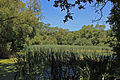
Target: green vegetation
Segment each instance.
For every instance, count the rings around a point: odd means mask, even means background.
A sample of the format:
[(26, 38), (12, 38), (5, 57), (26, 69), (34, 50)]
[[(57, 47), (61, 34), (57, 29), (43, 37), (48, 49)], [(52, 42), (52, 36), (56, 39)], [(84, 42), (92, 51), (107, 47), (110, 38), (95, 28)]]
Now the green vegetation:
[(32, 37), (33, 30), (33, 26), (37, 25), (38, 23), (38, 21), (41, 15), (40, 16), (41, 10), (40, 6), (39, 4), (35, 4), (37, 3), (36, 0), (31, 4), (31, 2), (28, 2), (28, 5), (24, 5), (26, 4), (24, 3), (20, 0), (15, 1), (13, 0), (1, 0), (0, 3), (1, 7), (0, 5), (0, 56), (1, 54), (0, 58), (8, 58), (12, 52), (16, 52), (19, 51), (24, 48), (26, 41), (27, 36), (31, 36)]
[[(41, 13), (41, 8), (39, 3), (38, 5), (39, 0), (35, 0), (31, 1), (31, 0), (26, 2), (27, 4), (19, 0), (17, 1), (12, 0), (4, 1), (6, 0), (1, 0), (0, 5), (3, 5), (1, 6), (0, 7), (0, 29), (0, 52), (0, 58), (7, 58), (11, 56), (11, 54), (13, 54), (22, 50), (26, 47), (30, 45), (70, 45), (89, 46), (103, 46), (107, 47), (111, 44), (116, 44), (116, 38), (115, 40), (114, 37), (111, 37), (112, 32), (110, 31), (112, 30), (105, 30), (105, 25), (99, 25), (97, 24), (96, 26), (90, 25), (85, 26), (85, 24), (80, 30), (76, 31), (69, 31), (68, 29), (64, 29), (56, 27), (50, 27), (50, 24), (44, 24), (44, 22), (39, 22), (39, 18), (40, 20), (42, 16)], [(113, 42), (113, 38), (114, 40)], [(7, 5), (4, 5), (5, 4)]]
[[(77, 79), (75, 80), (84, 79), (96, 79), (100, 78), (101, 80), (102, 75), (106, 75), (104, 74), (110, 75), (108, 74), (110, 73), (105, 71), (110, 71), (111, 65), (111, 61), (114, 60), (114, 56), (113, 58), (112, 55), (113, 52), (111, 51), (112, 49), (108, 47), (98, 47), (92, 46), (94, 47), (86, 46), (87, 47), (80, 46), (56, 45), (34, 45), (28, 47), (21, 52), (16, 55), (17, 56), (17, 60), (16, 60), (18, 64), (17, 65), (17, 69), (19, 74), (21, 74), (20, 77), (23, 79), (29, 80), (30, 79), (26, 77), (28, 76), (32, 79), (38, 79), (38, 77), (36, 77), (36, 75), (40, 75), (39, 78), (43, 79), (49, 79), (44, 75), (48, 75), (48, 78), (49, 76), (51, 80), (53, 76), (53, 79)], [(64, 70), (66, 71), (63, 76), (60, 77), (61, 73), (62, 75), (61, 71), (64, 72)], [(93, 64), (95, 68), (94, 71), (90, 69), (93, 67)], [(69, 70), (70, 68), (72, 72), (70, 73), (69, 71), (67, 74), (67, 70)], [(95, 76), (91, 74), (95, 74), (97, 73), (100, 74)], [(20, 73), (24, 73), (24, 76), (23, 74)], [(79, 74), (76, 74), (78, 72)], [(72, 78), (69, 77), (72, 76)], [(45, 71), (46, 73), (43, 72)], [(80, 77), (75, 77), (78, 76)], [(49, 69), (50, 67), (50, 71)], [(76, 75), (74, 75), (75, 73)], [(59, 74), (59, 78), (58, 76)], [(109, 77), (111, 76), (107, 76)], [(102, 68), (104, 69), (101, 69)]]
[[(50, 27), (50, 24), (46, 24), (43, 22), (39, 22), (42, 17), (41, 12), (41, 8), (39, 2), (41, 0), (26, 0), (26, 2), (22, 2), (21, 0), (0, 0), (0, 79), (10, 80), (6, 76), (13, 78), (13, 74), (16, 80), (20, 79), (24, 80), (28, 80), (32, 79), (39, 78), (46, 80), (48, 76), (49, 78), (51, 80), (99, 80), (103, 79), (110, 80), (119, 79), (120, 73), (119, 75), (120, 67), (119, 69), (120, 62), (119, 64), (120, 52), (119, 50), (120, 46), (120, 30), (119, 26), (120, 26), (119, 22), (120, 22), (119, 16), (120, 12), (120, 5), (119, 0), (109, 0), (113, 5), (110, 16), (108, 21), (112, 27), (108, 30), (105, 30), (105, 25), (99, 25), (97, 24), (96, 26), (90, 25), (84, 25), (80, 30), (76, 31), (69, 31), (68, 29), (64, 29), (56, 27)], [(68, 13), (65, 17), (64, 23), (65, 22), (69, 19), (68, 18), (72, 19), (72, 17), (69, 11), (68, 11), (71, 7), (69, 3), (64, 5), (60, 5), (63, 6), (60, 8), (65, 8)], [(82, 0), (77, 0), (76, 4), (74, 5), (78, 4), (79, 8), (82, 7), (83, 8), (84, 7), (78, 3), (80, 2), (87, 3), (87, 2), (91, 3), (93, 0), (86, 0), (88, 1)], [(102, 4), (102, 6), (106, 5), (106, 0), (95, 0), (97, 5)], [(58, 7), (58, 3), (59, 4), (67, 3), (66, 0), (61, 0), (65, 2), (62, 3), (56, 0), (55, 1), (55, 7)], [(11, 58), (12, 56), (15, 61), (15, 63), (9, 59), (8, 58)], [(117, 52), (117, 56), (113, 54), (113, 53)], [(109, 46), (113, 47), (114, 48), (110, 48)], [(1, 59), (3, 58), (7, 58), (7, 59)], [(46, 77), (46, 74), (49, 75)], [(115, 52), (112, 51), (114, 50)]]
[(105, 27), (104, 25), (96, 25), (95, 27), (92, 25), (85, 26), (85, 25), (82, 27), (83, 28), (77, 31), (69, 31), (69, 30), (56, 27), (50, 27), (45, 24), (41, 25), (40, 27), (36, 28), (36, 30), (34, 38), (30, 39), (30, 43), (33, 45), (48, 45), (52, 44), (53, 46), (53, 44), (60, 45), (72, 45), (87, 46), (109, 46), (109, 43), (112, 38), (111, 36), (110, 38), (111, 32), (111, 30), (105, 30), (104, 31)]
[[(15, 75), (14, 72), (15, 74), (16, 70), (15, 64), (14, 64), (16, 59), (15, 58), (12, 58), (8, 59), (0, 59), (0, 80), (13, 80)], [(8, 76), (9, 76), (9, 77), (8, 78)]]
[[(81, 56), (84, 55), (94, 55), (92, 56), (97, 55), (112, 55), (113, 53), (112, 48), (108, 47), (104, 47), (94, 46), (77, 46), (63, 45), (33, 45), (28, 47), (24, 50), (27, 51), (37, 52), (38, 50), (38, 53), (41, 52), (52, 54), (52, 52), (58, 52), (62, 54), (63, 52), (67, 52), (69, 55), (69, 52), (76, 53), (80, 54)], [(47, 49), (48, 52), (46, 52)]]
[[(87, 76), (91, 76), (87, 73), (89, 73), (89, 66), (93, 66), (92, 65), (86, 66), (86, 62), (84, 62), (85, 56), (88, 56), (92, 61), (96, 61), (96, 63), (97, 63), (105, 57), (109, 56), (114, 52), (110, 51), (113, 49), (108, 47), (90, 46), (79, 46), (61, 45), (33, 45), (28, 47), (27, 47), (22, 51), (15, 55), (16, 57), (17, 58), (5, 59), (1, 59), (0, 61), (1, 71), (0, 73), (2, 78), (0, 78), (1, 79), (5, 78), (3, 79), (10, 80), (7, 77), (7, 75), (10, 75), (11, 77), (11, 79), (16, 78), (16, 80), (20, 79), (21, 78), (27, 80), (31, 80), (28, 78), (28, 79), (25, 77), (30, 77), (31, 79), (35, 79), (37, 77), (34, 75), (41, 75), (42, 79), (46, 78), (45, 77), (44, 70), (46, 70), (46, 68), (50, 68), (47, 66), (53, 66), (50, 64), (55, 64), (53, 68), (60, 66), (60, 64), (56, 64), (61, 62), (61, 66), (65, 66), (67, 67), (68, 65), (72, 67), (73, 65), (77, 67), (81, 67), (81, 68), (77, 68), (81, 71), (83, 71), (79, 74), (85, 74), (83, 75), (82, 75), (80, 79), (86, 79), (90, 77), (84, 77), (85, 75)], [(83, 65), (81, 66), (81, 64), (85, 64)], [(55, 61), (55, 62), (53, 61), (54, 59)], [(95, 64), (96, 66), (98, 65), (96, 64)], [(85, 68), (82, 68), (83, 66)], [(78, 62), (77, 64), (75, 63)], [(16, 62), (16, 66), (15, 64)], [(67, 70), (66, 68), (65, 70)], [(52, 71), (54, 72), (54, 70)], [(52, 74), (54, 75), (56, 74)], [(65, 79), (65, 76), (64, 77)]]

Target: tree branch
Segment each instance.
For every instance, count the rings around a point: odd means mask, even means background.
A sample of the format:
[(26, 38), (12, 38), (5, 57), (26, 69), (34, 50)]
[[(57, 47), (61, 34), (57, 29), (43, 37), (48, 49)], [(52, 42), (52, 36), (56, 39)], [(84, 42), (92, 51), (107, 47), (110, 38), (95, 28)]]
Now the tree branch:
[[(100, 21), (102, 19), (103, 15), (103, 9), (106, 5), (108, 1), (109, 0), (105, 1), (105, 0), (104, 1), (101, 8), (98, 10), (96, 10), (96, 12), (100, 11), (101, 14), (100, 18), (99, 18), (96, 20), (92, 20), (92, 22)], [(95, 5), (96, 7), (96, 2)], [(98, 5), (99, 5), (99, 4), (98, 3)]]

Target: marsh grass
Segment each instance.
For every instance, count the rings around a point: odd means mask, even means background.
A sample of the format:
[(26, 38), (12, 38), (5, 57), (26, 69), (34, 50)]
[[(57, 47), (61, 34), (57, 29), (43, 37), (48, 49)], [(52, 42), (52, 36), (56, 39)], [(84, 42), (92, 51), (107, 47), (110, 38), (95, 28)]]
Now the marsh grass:
[[(45, 45), (39, 46), (41, 45), (33, 45), (35, 46), (30, 46), (25, 49), (22, 51), (15, 54), (16, 58), (5, 59), (1, 59), (0, 62), (0, 72), (1, 80), (5, 79), (7, 80), (11, 79), (11, 80), (15, 79), (13, 80), (89, 80), (95, 78), (99, 78), (99, 79), (103, 78), (103, 75), (106, 78), (108, 78), (109, 74), (109, 70), (110, 68), (111, 62), (113, 59), (112, 55), (113, 53), (111, 48), (105, 47), (93, 47), (85, 46), (87, 47), (77, 46), (69, 46), (65, 45), (61, 46)], [(93, 68), (94, 66), (94, 70)], [(99, 75), (98, 73), (99, 71)], [(93, 76), (94, 75), (96, 76)]]
[[(96, 47), (96, 50), (95, 47), (90, 47), (72, 46), (65, 46), (41, 45), (43, 46), (33, 45), (35, 46), (30, 46), (25, 49), (21, 52), (17, 54), (16, 53), (17, 61), (16, 69), (17, 67), (17, 73), (15, 78), (16, 80), (20, 79), (25, 80), (40, 80), (38, 79), (45, 80), (81, 80), (79, 79), (88, 80), (93, 79), (95, 76), (92, 75), (96, 75), (96, 78), (102, 79), (102, 75), (104, 75), (107, 67), (109, 68), (110, 63), (112, 60), (112, 53), (113, 53), (111, 48)], [(95, 69), (92, 68), (94, 67)], [(108, 74), (107, 72), (106, 74)], [(97, 73), (98, 72), (100, 73)]]

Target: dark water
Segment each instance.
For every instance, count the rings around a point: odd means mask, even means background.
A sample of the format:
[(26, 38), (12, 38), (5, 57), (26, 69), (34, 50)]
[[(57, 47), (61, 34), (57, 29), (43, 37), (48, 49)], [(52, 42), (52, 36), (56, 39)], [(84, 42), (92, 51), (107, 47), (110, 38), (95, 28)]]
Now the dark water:
[[(84, 56), (84, 58), (82, 59), (77, 60), (74, 58), (70, 58), (65, 61), (62, 61), (56, 60), (53, 58), (47, 62), (44, 63), (44, 65), (39, 66), (38, 70), (33, 73), (26, 74), (25, 71), (22, 71), (22, 80), (114, 80), (118, 78), (114, 75), (117, 74), (119, 74), (114, 71), (118, 69), (115, 69), (115, 62), (116, 56), (111, 55), (109, 56), (98, 56), (93, 58), (93, 57)], [(16, 80), (19, 80), (17, 76)], [(31, 68), (32, 70), (32, 67)]]

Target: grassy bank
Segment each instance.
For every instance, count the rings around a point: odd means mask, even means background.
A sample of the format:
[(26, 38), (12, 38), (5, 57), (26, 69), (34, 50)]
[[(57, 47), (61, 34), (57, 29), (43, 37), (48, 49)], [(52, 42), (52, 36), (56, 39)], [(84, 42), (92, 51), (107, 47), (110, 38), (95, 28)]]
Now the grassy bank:
[(16, 70), (15, 66), (15, 62), (16, 58), (12, 58), (8, 59), (0, 59), (0, 80), (13, 80), (15, 75), (14, 73)]

